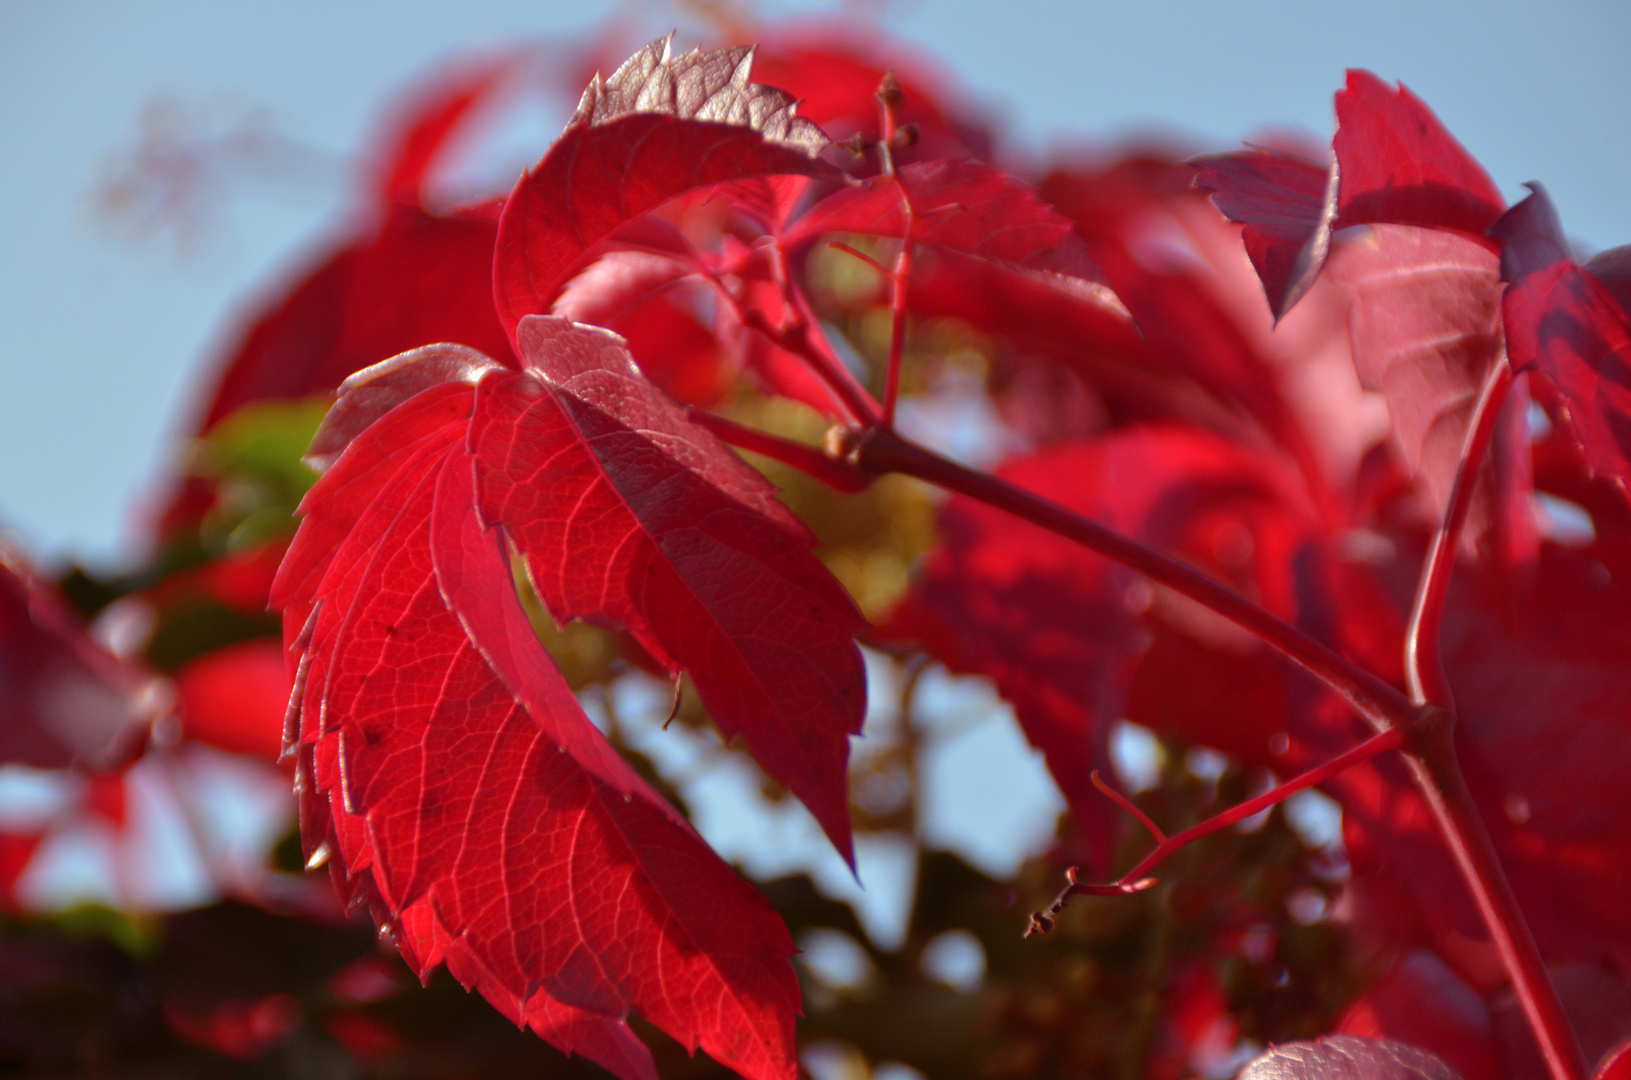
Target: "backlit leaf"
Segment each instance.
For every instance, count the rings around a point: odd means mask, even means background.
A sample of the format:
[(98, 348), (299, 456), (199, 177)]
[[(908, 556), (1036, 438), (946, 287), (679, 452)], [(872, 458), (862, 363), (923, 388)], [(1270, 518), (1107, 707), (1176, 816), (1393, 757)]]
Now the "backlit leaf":
[(672, 56), (665, 38), (640, 51), (608, 79), (590, 84), (565, 132), (512, 192), (500, 223), (493, 282), (500, 315), (511, 334), (525, 315), (546, 313), (584, 254), (621, 224), (689, 190), (751, 177), (785, 174), (837, 177), (837, 171), (816, 157), (828, 142), (817, 126), (797, 115), (795, 101), (780, 91), (748, 81), (753, 50), (742, 47)]
[(799, 1004), (787, 933), (763, 899), (741, 881), (624, 762), (592, 726), (534, 635), (513, 589), (503, 535), (476, 518), (472, 459), (463, 438), (476, 394), (468, 383), (455, 381), (422, 392), (354, 438), (307, 498), (305, 521), (276, 594), (295, 621), (312, 612), (288, 641), (302, 668), (296, 701), (303, 830), (309, 855), (330, 859), (344, 895), (370, 906), (423, 977), (440, 962), (506, 1014), (566, 1051), (584, 1054), (629, 1080), (652, 1080), (651, 1059), (625, 1023), (631, 1010), (748, 1077), (792, 1077), (791, 1024)]
[(810, 551), (814, 540), (764, 480), (639, 375), (615, 337), (550, 317), (534, 317), (517, 328), (526, 371), (485, 379), (479, 389), (469, 440), (477, 458), (477, 499), (484, 522), (505, 524), (527, 561), (532, 582), (557, 621), (580, 618), (628, 629), (669, 670), (687, 670), (723, 734), (743, 737), (759, 763), (803, 800), (846, 859), (851, 853), (845, 775), (849, 736), (859, 733), (865, 702), (864, 672), (853, 635), (863, 622), (849, 597)]
[(1332, 230), (1367, 224), (1415, 225), (1480, 235), (1500, 215), (1505, 203), (1491, 179), (1419, 98), (1402, 85), (1393, 88), (1366, 70), (1349, 69), (1345, 88), (1335, 95), (1337, 127), (1332, 143), (1333, 160), (1328, 179), (1316, 182), (1314, 166), (1283, 154), (1255, 151), (1202, 159), (1197, 184), (1213, 193), (1214, 202), (1227, 218), (1244, 225), (1246, 246), (1261, 279), (1274, 316), (1278, 319), (1304, 294), (1328, 256)]
[(1373, 1040), (1350, 1035), (1336, 1035), (1305, 1042), (1279, 1044), (1251, 1061), (1239, 1075), (1239, 1080), (1462, 1080), (1461, 1074), (1440, 1058), (1416, 1047), (1389, 1040)]
[(1606, 285), (1570, 259), (1555, 211), (1541, 186), (1531, 185), (1532, 193), (1491, 228), (1491, 234), (1506, 241), (1501, 260), (1501, 277), (1510, 284), (1502, 300), (1509, 356), (1516, 369), (1536, 368), (1555, 384), (1563, 399), (1563, 416), (1593, 470), (1624, 487), (1631, 476), (1631, 318)]

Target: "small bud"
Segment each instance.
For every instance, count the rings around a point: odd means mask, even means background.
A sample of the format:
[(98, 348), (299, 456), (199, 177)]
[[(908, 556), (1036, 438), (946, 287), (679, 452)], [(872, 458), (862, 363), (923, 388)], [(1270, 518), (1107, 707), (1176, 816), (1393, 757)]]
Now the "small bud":
[(909, 123), (900, 127), (896, 132), (892, 141), (892, 149), (899, 150), (906, 149), (914, 146), (918, 143), (920, 136), (920, 130), (917, 124)]
[(864, 156), (871, 142), (862, 132), (856, 132), (846, 139), (835, 144), (857, 157)]
[(849, 459), (859, 446), (858, 432), (840, 424), (836, 424), (829, 428), (824, 437), (824, 451), (829, 458), (841, 461)]
[(875, 94), (882, 105), (889, 109), (898, 109), (904, 101), (904, 92), (893, 71), (889, 70), (885, 73)]

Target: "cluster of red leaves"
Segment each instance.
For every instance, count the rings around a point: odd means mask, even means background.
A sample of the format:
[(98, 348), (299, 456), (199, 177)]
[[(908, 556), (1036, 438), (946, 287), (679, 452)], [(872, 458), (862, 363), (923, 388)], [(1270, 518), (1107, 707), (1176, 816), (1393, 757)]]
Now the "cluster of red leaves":
[[(339, 390), (307, 459), (322, 472), (276, 579), (249, 589), (282, 611), (288, 674), (280, 681), (263, 640), (209, 653), (177, 674), (190, 732), (240, 751), (267, 743), (272, 711), (211, 706), (251, 676), (278, 702), (293, 679), (282, 750), (295, 764), (305, 856), (390, 935), (422, 979), (442, 964), (516, 1023), (631, 1080), (656, 1075), (633, 1013), (749, 1078), (793, 1076), (798, 989), (783, 923), (591, 724), (527, 618), (520, 592), (532, 592), (552, 617), (619, 630), (631, 663), (688, 677), (717, 727), (806, 805), (841, 854), (853, 859), (846, 766), (867, 698), (857, 637), (992, 679), (1067, 796), (1074, 860), (1110, 873), (1122, 822), (1091, 782), (1119, 717), (1284, 777), (1354, 745), (1361, 732), (1346, 704), (1245, 632), (1193, 601), (964, 494), (940, 508), (938, 542), (895, 610), (872, 627), (815, 552), (812, 532), (720, 438), (779, 457), (841, 487), (866, 483), (845, 461), (695, 410), (729, 407), (747, 385), (863, 433), (893, 414), (893, 374), (856, 375), (825, 338), (883, 312), (902, 330), (951, 325), (980, 347), (990, 401), (1024, 448), (996, 476), (1181, 560), (1395, 684), (1420, 553), (1450, 503), (1480, 388), (1505, 364), (1518, 374), (1480, 471), (1441, 649), (1465, 772), (1546, 958), (1585, 995), (1631, 966), (1631, 789), (1621, 782), (1631, 699), (1631, 511), (1624, 486), (1631, 464), (1631, 262), (1623, 248), (1577, 264), (1541, 189), (1510, 210), (1481, 168), (1409, 91), (1350, 72), (1327, 165), (1267, 149), (1179, 164), (1158, 153), (1057, 166), (1030, 185), (991, 162), (988, 140), (912, 77), (878, 144), (878, 68), (845, 45), (794, 40), (755, 56), (741, 47), (675, 56), (659, 41), (589, 88), (562, 136), (504, 199), (441, 214), (423, 204), (426, 174), (459, 121), (504, 84), (514, 56), (463, 70), (419, 102), (385, 156), (372, 218), (248, 331), (200, 420), (207, 433), (246, 404)], [(1343, 1021), (1345, 1031), (1407, 1039), (1452, 1061), (1471, 1080), (1525, 1074), (1527, 1044), (1499, 1000), (1506, 980), (1421, 800), (1400, 769), (1383, 759), (1334, 779), (1355, 867), (1351, 923), (1386, 972)], [(1203, 970), (1167, 988), (1175, 1045), (1212, 1028), (1227, 1004)], [(220, 1022), (175, 1016), (202, 1039), (281, 1031), (281, 998)], [(164, 516), (167, 536), (196, 527), (221, 493), (195, 477)], [(836, 242), (876, 286), (844, 291), (818, 272)], [(1548, 529), (1536, 494), (1590, 516), (1587, 536)], [(1626, 1031), (1619, 1016), (1579, 1033), (1593, 1059)], [(907, 362), (929, 382), (937, 359), (908, 332)]]

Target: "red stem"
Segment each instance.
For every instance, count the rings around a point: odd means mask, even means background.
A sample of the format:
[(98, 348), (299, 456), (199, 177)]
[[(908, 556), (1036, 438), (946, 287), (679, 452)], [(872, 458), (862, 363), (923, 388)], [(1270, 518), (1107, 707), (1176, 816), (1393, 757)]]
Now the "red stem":
[[(1527, 924), (1459, 768), (1450, 735), (1455, 717), (1442, 707), (1414, 702), (1389, 684), (1202, 573), (1113, 532), (1095, 522), (993, 476), (972, 471), (906, 441), (873, 420), (860, 432), (840, 431), (841, 439), (829, 438), (829, 450), (869, 476), (898, 471), (1003, 510), (1109, 558), (1197, 602), (1251, 632), (1344, 697), (1379, 733), (1350, 753), (1371, 754), (1408, 739), (1405, 756), (1412, 778), (1428, 803), (1463, 878), (1469, 887), (1555, 1080), (1583, 1080), (1587, 1076), (1583, 1058)], [(1436, 656), (1436, 629), (1449, 573), (1431, 568), (1453, 560), (1454, 542), (1448, 542), (1429, 560), (1416, 642), (1435, 641), (1427, 655)], [(1101, 895), (1139, 891), (1149, 883), (1144, 879), (1107, 886), (1071, 885), (1073, 890)], [(1470, 498), (1474, 470), (1463, 466), (1469, 495), (1452, 494), (1452, 508)], [(1498, 402), (1480, 412), (1473, 437), (1498, 410)], [(1050, 916), (1039, 912), (1027, 933), (1048, 928)], [(810, 358), (809, 344), (792, 340), (783, 346)], [(1445, 533), (1458, 532), (1460, 523), (1447, 519)], [(1194, 838), (1192, 830), (1180, 835), (1185, 843)], [(1489, 385), (1498, 386), (1502, 380), (1497, 373)]]
[(879, 428), (858, 435), (851, 450), (850, 459), (869, 475), (899, 471), (1005, 511), (1103, 555), (1195, 601), (1248, 630), (1338, 692), (1379, 731), (1408, 726), (1418, 710), (1398, 690), (1217, 581), (1172, 558), (1138, 544), (1085, 517), (993, 476), (967, 469)]
[(1135, 817), (1158, 844), (1164, 844), (1168, 838), (1153, 820), (1129, 798), (1111, 786), (1103, 780), (1098, 770), (1094, 769), (1090, 774), (1090, 779), (1094, 787), (1131, 815)]
[(913, 218), (910, 201), (902, 187), (903, 214), (905, 219), (902, 246), (891, 274), (892, 290), (891, 305), (892, 321), (883, 413), (883, 426), (893, 429), (895, 417), (904, 347), (905, 315), (908, 279), (911, 273)]
[(1395, 729), (1381, 732), (1329, 762), (1169, 838), (1131, 801), (1102, 782), (1096, 772), (1091, 775), (1095, 786), (1139, 819), (1158, 841), (1158, 848), (1127, 873), (1108, 885), (1078, 881), (1078, 868), (1072, 866), (1067, 872), (1068, 884), (1047, 909), (1032, 914), (1024, 936), (1048, 932), (1070, 899), (1077, 895), (1100, 896), (1126, 895), (1142, 891), (1156, 884), (1156, 879), (1146, 876), (1149, 870), (1189, 843), (1241, 821), (1376, 754), (1401, 747), (1404, 742), (1403, 730)]
[(726, 443), (787, 464), (836, 489), (847, 492), (858, 492), (870, 485), (872, 479), (852, 465), (832, 457), (815, 447), (743, 425), (718, 415), (688, 408), (688, 417), (694, 423), (709, 430)]
[(1508, 882), (1494, 846), (1459, 768), (1453, 741), (1453, 717), (1447, 711), (1435, 710), (1440, 722), (1417, 725), (1403, 758), (1419, 790), (1428, 802), (1451, 853), (1489, 931), (1553, 1080), (1584, 1080), (1589, 1070), (1529, 927)]
[(1444, 671), (1440, 646), (1440, 630), (1445, 603), (1460, 544), (1460, 539), (1482, 464), (1514, 376), (1503, 354), (1498, 357), (1483, 385), (1469, 426), (1444, 519), (1436, 532), (1423, 567), (1404, 642), (1404, 669), (1412, 702), (1452, 709), (1454, 700)]
[(1117, 880), (1117, 885), (1142, 878), (1157, 865), (1190, 843), (1232, 825), (1281, 802), (1292, 795), (1324, 781), (1380, 753), (1402, 747), (1405, 741), (1403, 729), (1381, 731), (1335, 758), (1302, 774), (1267, 792), (1237, 805), (1160, 842), (1155, 850)]
[(791, 317), (785, 326), (772, 326), (757, 309), (748, 308), (716, 274), (702, 268), (703, 276), (744, 326), (759, 333), (776, 345), (802, 358), (830, 389), (851, 420), (865, 427), (878, 425), (881, 415), (877, 402), (836, 357), (816, 327), (816, 321), (801, 293), (792, 284), (787, 272), (784, 253), (777, 244), (767, 247), (772, 271)]
[(1587, 1066), (1538, 949), (1457, 762), (1453, 740), (1453, 697), (1443, 665), (1440, 644), (1442, 618), (1463, 530), (1481, 468), (1514, 377), (1503, 351), (1486, 377), (1469, 426), (1444, 519), (1434, 537), (1423, 567), (1404, 643), (1405, 674), (1412, 701), (1438, 707), (1442, 722), (1418, 725), (1405, 758), (1415, 784), (1425, 798), (1491, 935), (1553, 1080), (1577, 1080), (1587, 1074)]

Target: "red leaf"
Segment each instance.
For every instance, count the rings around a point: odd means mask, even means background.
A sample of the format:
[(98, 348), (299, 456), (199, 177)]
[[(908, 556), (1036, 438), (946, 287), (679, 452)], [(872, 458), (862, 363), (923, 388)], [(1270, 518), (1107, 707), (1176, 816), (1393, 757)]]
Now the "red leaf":
[[(802, 28), (767, 41), (756, 59), (756, 72), (767, 82), (781, 88), (800, 101), (800, 112), (837, 139), (858, 135), (877, 137), (880, 115), (876, 92), (887, 69), (895, 75), (902, 88), (899, 124), (915, 126), (918, 138), (914, 146), (896, 149), (895, 161), (972, 157), (990, 159), (992, 139), (979, 120), (960, 108), (948, 89), (948, 80), (930, 59), (912, 54), (911, 46), (890, 38), (878, 27), (859, 38), (850, 27)], [(855, 166), (862, 174), (876, 166), (869, 154)]]
[(1501, 1080), (1503, 1072), (1490, 1013), (1483, 999), (1432, 953), (1418, 950), (1401, 959), (1384, 977), (1349, 1008), (1335, 1029), (1340, 1033), (1375, 1039), (1393, 1039), (1430, 1051), (1453, 1065), (1468, 1080)]
[[(726, 354), (763, 391), (803, 403), (829, 419), (849, 415), (832, 390), (805, 359), (783, 348), (739, 319), (734, 304), (716, 304), (715, 334)], [(766, 272), (741, 274), (736, 292), (744, 312), (755, 312), (771, 327), (784, 325), (793, 314), (789, 309), (786, 290)], [(725, 246), (728, 254), (740, 246), (727, 236)]]
[(779, 90), (748, 82), (752, 50), (735, 48), (671, 57), (667, 38), (653, 43), (626, 62), (609, 80), (591, 82), (566, 130), (540, 162), (517, 183), (501, 218), (492, 285), (504, 326), (513, 334), (524, 315), (547, 313), (567, 279), (589, 249), (623, 223), (687, 191), (733, 180), (778, 174), (837, 177), (836, 170), (815, 158), (828, 142), (814, 124), (796, 115), (796, 102)]
[(1564, 399), (1563, 417), (1594, 473), (1614, 480), (1623, 490), (1631, 473), (1631, 317), (1605, 284), (1572, 262), (1557, 217), (1543, 188), (1531, 184), (1532, 193), (1489, 229), (1492, 236), (1504, 240), (1500, 275), (1510, 284), (1502, 300), (1509, 356), (1516, 369), (1536, 368), (1554, 383)]
[[(333, 462), (303, 501), (299, 512), (305, 517), (280, 567), (270, 594), (271, 607), (283, 611), (286, 644), (295, 641), (311, 614), (324, 576), (371, 503), (399, 472), (420, 455), (429, 440), (457, 437), (469, 422), (471, 387), (466, 380), (456, 379), (442, 386), (427, 386), (411, 396), (406, 393), (416, 388), (415, 359), (449, 372), (440, 362), (445, 354), (433, 347), (392, 359), (351, 379), (312, 442), (317, 463)], [(363, 417), (391, 414), (391, 424), (359, 425)], [(389, 391), (394, 383), (402, 383), (403, 401), (394, 401)], [(385, 386), (371, 388), (376, 379)]]
[(1229, 220), (1243, 224), (1246, 246), (1277, 321), (1305, 294), (1329, 254), (1331, 232), (1342, 227), (1370, 224), (1401, 224), (1455, 230), (1480, 235), (1500, 214), (1505, 204), (1493, 182), (1420, 99), (1401, 85), (1393, 89), (1368, 71), (1349, 69), (1346, 88), (1335, 95), (1337, 127), (1332, 144), (1334, 162), (1328, 174), (1294, 158), (1263, 150), (1201, 159), (1197, 185), (1212, 192), (1213, 201)]
[(396, 207), (378, 229), (344, 248), (267, 307), (228, 359), (200, 426), (205, 431), (242, 405), (257, 400), (296, 399), (332, 389), (351, 374), (395, 354), (432, 342), (457, 342), (496, 357), (512, 356), (507, 337), (492, 308), (489, 276), (497, 227), (489, 215), (470, 213), (438, 218), (414, 208)]
[(0, 831), (0, 912), (13, 913), (19, 909), (14, 891), (17, 883), (28, 868), (36, 851), (44, 838), (44, 833), (27, 833)]
[(1600, 252), (1587, 261), (1584, 268), (1606, 288), (1624, 311), (1631, 312), (1631, 245), (1625, 245)]
[(1631, 1039), (1627, 1039), (1608, 1052), (1598, 1064), (1592, 1075), (1592, 1080), (1631, 1080)]
[(1279, 1044), (1251, 1061), (1239, 1074), (1239, 1080), (1404, 1080), (1463, 1080), (1462, 1075), (1439, 1057), (1413, 1046), (1390, 1040), (1372, 1040), (1350, 1035), (1335, 1035), (1312, 1040)]
[(895, 177), (877, 176), (858, 186), (842, 189), (810, 209), (796, 224), (785, 240), (790, 248), (823, 233), (854, 233), (901, 238), (906, 230), (905, 203), (910, 202), (913, 240), (995, 261), (1068, 276), (1099, 285), (1107, 305), (1115, 302), (1070, 220), (1042, 200), (1031, 187), (995, 167), (980, 162), (943, 160), (904, 166)]
[(230, 752), (276, 761), (280, 755), (285, 717), (291, 688), (282, 649), (275, 640), (263, 639), (243, 642), (212, 651), (185, 664), (175, 674), (178, 701), (187, 737)]
[[(1530, 601), (1514, 609), (1493, 576), (1458, 572), (1447, 608), (1441, 644), (1457, 710), (1457, 751), (1464, 772), (1544, 957), (1555, 963), (1590, 962), (1607, 954), (1631, 958), (1631, 912), (1617, 899), (1631, 892), (1631, 869), (1622, 855), (1631, 845), (1631, 793), (1624, 781), (1623, 747), (1631, 722), (1631, 633), (1622, 614), (1631, 606), (1621, 563), (1608, 570), (1599, 559), (1613, 549), (1605, 544), (1581, 553), (1549, 545), (1541, 550)], [(1485, 935), (1462, 881), (1444, 859), (1442, 842), (1428, 812), (1400, 768), (1380, 761), (1375, 769), (1356, 769), (1332, 782), (1342, 803), (1357, 880), (1376, 873), (1386, 888), (1402, 889), (1423, 929), (1411, 936), (1425, 944), (1484, 942)], [(1395, 938), (1404, 924), (1390, 916), (1387, 924), (1370, 927)]]
[(139, 666), (112, 655), (89, 637), (81, 623), (17, 552), (0, 540), (0, 717), (0, 763), (17, 763), (42, 768), (61, 768), (73, 764), (98, 770), (114, 770), (140, 750), (150, 723), (164, 714), (167, 696), (159, 679)]
[[(619, 230), (609, 242), (615, 245), (568, 282), (552, 306), (551, 313), (575, 322), (608, 328), (622, 335), (642, 372), (676, 400), (704, 408), (718, 401), (725, 388), (720, 345), (706, 326), (687, 308), (684, 282), (701, 267), (700, 255), (681, 234), (672, 239), (683, 246), (678, 252), (652, 250)], [(645, 239), (655, 232), (678, 232), (661, 219), (649, 216), (635, 220), (642, 227), (638, 238)]]
[[(1351, 351), (1362, 385), (1386, 397), (1396, 446), (1410, 474), (1420, 476), (1430, 498), (1435, 521), (1443, 516), (1458, 467), (1468, 425), (1484, 379), (1502, 354), (1497, 259), (1482, 243), (1455, 233), (1419, 228), (1380, 226), (1339, 246), (1328, 266), (1330, 277), (1348, 293)], [(1472, 540), (1486, 525), (1498, 524), (1503, 536), (1512, 536), (1516, 562), (1531, 562), (1536, 541), (1528, 497), (1532, 482), (1527, 465), (1526, 399), (1518, 394), (1499, 419), (1505, 437), (1521, 451), (1510, 456), (1511, 469), (1490, 473), (1466, 535)]]
[(203, 1005), (170, 1001), (164, 1003), (164, 1016), (172, 1030), (184, 1039), (240, 1060), (257, 1058), (287, 1037), (300, 1023), (300, 1004), (288, 994), (273, 994), (259, 999), (219, 1002)]
[(1340, 178), (1335, 227), (1376, 223), (1412, 224), (1482, 234), (1502, 212), (1505, 204), (1496, 185), (1424, 103), (1401, 84), (1394, 89), (1368, 71), (1350, 69), (1345, 90), (1336, 93), (1337, 129), (1332, 142)]
[(485, 523), (506, 525), (526, 558), (533, 583), (557, 621), (579, 618), (625, 627), (669, 670), (687, 669), (724, 736), (742, 735), (758, 762), (804, 801), (843, 855), (852, 855), (845, 778), (849, 736), (859, 733), (865, 705), (864, 670), (852, 635), (863, 623), (854, 603), (809, 550), (814, 541), (807, 529), (775, 497), (773, 488), (641, 377), (615, 338), (551, 317), (534, 317), (519, 326), (518, 341), (527, 366), (523, 373), (490, 377), (479, 386), (469, 443), (477, 457), (478, 506)]
[[(889, 628), (897, 636), (918, 639), (955, 672), (988, 675), (1011, 704), (1030, 741), (1040, 749), (1098, 859), (1107, 859), (1116, 812), (1090, 784), (1089, 773), (1095, 767), (1108, 772), (1105, 740), (1109, 724), (1125, 714), (1127, 682), (1147, 642), (1136, 616), (1149, 606), (1149, 593), (1128, 573), (1052, 534), (1016, 521), (1000, 510), (956, 496), (947, 503), (937, 524), (942, 539), (912, 596)], [(1260, 460), (1214, 436), (1179, 428), (1130, 429), (1098, 440), (1065, 443), (1004, 466), (1001, 477), (1132, 536), (1162, 546), (1185, 546), (1199, 521), (1222, 508), (1239, 508), (1275, 494)], [(1172, 621), (1202, 636), (1218, 633), (1218, 623), (1181, 604), (1163, 609)], [(1267, 529), (1254, 529), (1247, 539), (1267, 567), (1284, 558), (1284, 544)], [(1268, 604), (1281, 610), (1289, 603), (1289, 581), (1269, 588)], [(1281, 722), (1271, 715), (1254, 740), (1260, 748)], [(1260, 515), (1248, 512), (1244, 520), (1261, 525)], [(1237, 732), (1224, 732), (1220, 742), (1239, 737)]]
[(1273, 150), (1256, 148), (1247, 152), (1206, 157), (1197, 161), (1196, 186), (1211, 193), (1214, 204), (1229, 221), (1243, 224), (1242, 236), (1247, 253), (1257, 272), (1276, 320), (1289, 311), (1312, 285), (1328, 252), (1328, 230), (1322, 229), (1330, 170)]
[[(534, 635), (514, 594), (504, 540), (478, 523), (473, 504), (473, 460), (463, 448), (463, 424), (432, 422), (459, 396), (468, 416), (474, 391), (457, 383), (421, 393), (356, 438), (311, 493), (279, 596), (317, 604), (308, 631), (289, 638), (306, 665), (299, 698), (303, 834), (314, 857), (332, 851), (343, 891), (393, 927), (404, 954), (423, 976), (438, 963), (564, 1051), (584, 1054), (629, 1079), (654, 1077), (651, 1060), (623, 1019), (634, 1008), (678, 1039), (752, 1078), (793, 1076), (791, 1027), (798, 1000), (787, 933), (761, 896), (742, 883), (620, 758), (594, 729)], [(350, 523), (349, 533), (327, 561), (310, 557), (314, 539), (332, 534), (334, 521)], [(418, 435), (387, 480), (382, 450)]]

